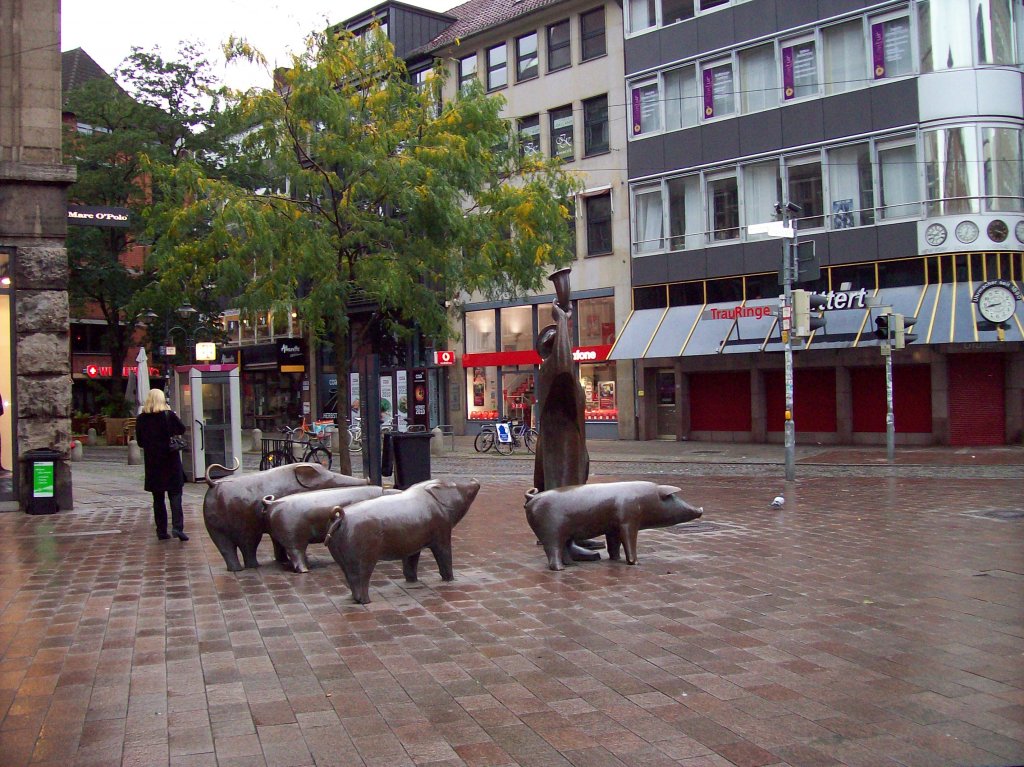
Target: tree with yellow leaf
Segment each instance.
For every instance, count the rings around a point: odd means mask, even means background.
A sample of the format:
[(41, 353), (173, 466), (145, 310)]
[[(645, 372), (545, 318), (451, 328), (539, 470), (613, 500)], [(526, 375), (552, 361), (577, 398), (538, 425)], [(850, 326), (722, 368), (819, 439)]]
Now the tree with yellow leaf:
[[(296, 309), (315, 337), (334, 343), (342, 395), (352, 351), (362, 344), (352, 328), (378, 327), (397, 337), (414, 329), (438, 344), (453, 333), (446, 304), (465, 291), (508, 297), (543, 287), (545, 274), (571, 260), (567, 210), (578, 183), (555, 162), (521, 151), (507, 121), (501, 117), (502, 100), (474, 89), (438, 107), (443, 67), (436, 68), (432, 84), (417, 89), (385, 37), (373, 31), (362, 36), (317, 34), (289, 69), (275, 71), (275, 89), (237, 94), (232, 114), (245, 126), (216, 179), (190, 163), (156, 169), (155, 182), (177, 190), (162, 199), (185, 201), (153, 210), (153, 220), (167, 233), (153, 253), (158, 270), (170, 283), (183, 277), (213, 285), (245, 310)], [(228, 44), (228, 55), (262, 59), (242, 41)], [(352, 323), (353, 307), (371, 307), (375, 323)]]

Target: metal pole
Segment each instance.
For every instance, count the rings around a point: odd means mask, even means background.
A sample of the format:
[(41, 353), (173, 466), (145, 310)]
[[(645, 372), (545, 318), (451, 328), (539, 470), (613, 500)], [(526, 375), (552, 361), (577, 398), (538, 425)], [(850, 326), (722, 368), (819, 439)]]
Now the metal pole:
[(887, 402), (886, 431), (887, 458), (889, 463), (894, 463), (895, 445), (895, 430), (894, 423), (892, 354), (893, 348), (891, 341), (892, 331), (890, 326), (886, 343), (888, 347), (885, 361), (886, 379), (886, 398)]
[[(785, 480), (790, 481), (795, 480), (795, 424), (793, 416), (794, 406), (794, 385), (792, 343), (792, 284), (794, 280), (796, 266), (795, 261), (797, 250), (797, 219), (790, 219), (793, 230), (793, 237), (791, 241), (784, 241), (784, 305), (790, 317), (790, 326), (787, 331), (784, 326), (785, 392), (785, 414), (784, 435), (785, 457)], [(790, 218), (787, 213), (786, 219)]]

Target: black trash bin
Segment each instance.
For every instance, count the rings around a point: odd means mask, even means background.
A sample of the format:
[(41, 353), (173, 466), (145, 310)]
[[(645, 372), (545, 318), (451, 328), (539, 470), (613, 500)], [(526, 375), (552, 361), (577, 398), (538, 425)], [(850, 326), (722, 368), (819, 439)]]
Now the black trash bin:
[(38, 448), (26, 452), (21, 459), (26, 465), (26, 470), (28, 491), (25, 509), (27, 513), (36, 515), (55, 514), (58, 510), (58, 505), (56, 499), (56, 466), (64, 457), (60, 452), (47, 448)]
[(391, 476), (393, 472), (394, 458), (394, 452), (391, 432), (384, 432), (381, 436), (381, 442), (382, 458), (380, 466), (380, 471), (382, 476)]
[(431, 478), (430, 455), (430, 441), (433, 435), (429, 432), (394, 432), (389, 435), (394, 456), (395, 488), (403, 490), (417, 483)]

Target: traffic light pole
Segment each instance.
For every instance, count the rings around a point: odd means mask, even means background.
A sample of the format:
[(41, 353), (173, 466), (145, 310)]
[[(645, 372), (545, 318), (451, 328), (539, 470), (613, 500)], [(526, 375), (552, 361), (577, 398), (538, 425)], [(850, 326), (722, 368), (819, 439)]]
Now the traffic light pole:
[(886, 382), (886, 397), (887, 403), (886, 426), (887, 459), (889, 463), (894, 462), (895, 452), (895, 437), (893, 391), (893, 372), (891, 330), (890, 331), (890, 340), (886, 342), (889, 346), (888, 352), (885, 356)]
[(791, 217), (789, 221), (794, 234), (790, 240), (784, 240), (784, 261), (783, 265), (784, 285), (783, 329), (785, 372), (785, 412), (784, 435), (785, 459), (785, 480), (791, 481), (795, 479), (795, 424), (793, 416), (794, 408), (794, 383), (792, 337), (792, 303), (793, 283), (797, 266), (798, 220)]

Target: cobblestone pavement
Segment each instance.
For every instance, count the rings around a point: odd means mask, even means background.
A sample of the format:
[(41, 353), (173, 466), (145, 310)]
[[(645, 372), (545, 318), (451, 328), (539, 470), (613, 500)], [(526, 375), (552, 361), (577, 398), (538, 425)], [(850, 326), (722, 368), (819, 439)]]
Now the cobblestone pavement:
[[(302, 576), (281, 571), (264, 541), (259, 569), (229, 574), (201, 524), (202, 487), (190, 486), (185, 505), (190, 542), (156, 541), (139, 468), (94, 461), (75, 465), (76, 509), (48, 517), (0, 514), (0, 765), (201, 765), (271, 767), (318, 765), (737, 765), (1012, 765), (1024, 762), (1024, 512), (1019, 465), (943, 467), (918, 466), (916, 477), (887, 476), (890, 467), (862, 467), (837, 476), (816, 475), (801, 463), (796, 483), (781, 483), (777, 464), (758, 476), (738, 476), (737, 463), (679, 464), (637, 455), (630, 461), (595, 461), (595, 481), (647, 477), (681, 486), (685, 498), (706, 508), (704, 518), (687, 526), (640, 533), (639, 566), (603, 560), (550, 573), (521, 512), (529, 461), (456, 457), (437, 460), (434, 472), (475, 473), (484, 480), (480, 496), (454, 536), (456, 581), (443, 584), (429, 555), (421, 560), (419, 584), (406, 584), (397, 563), (380, 563), (375, 573), (368, 607), (352, 604), (339, 569), (322, 546), (311, 546), (312, 572)], [(780, 490), (788, 499), (780, 511), (768, 506)], [(1005, 470), (982, 480), (971, 471)]]

